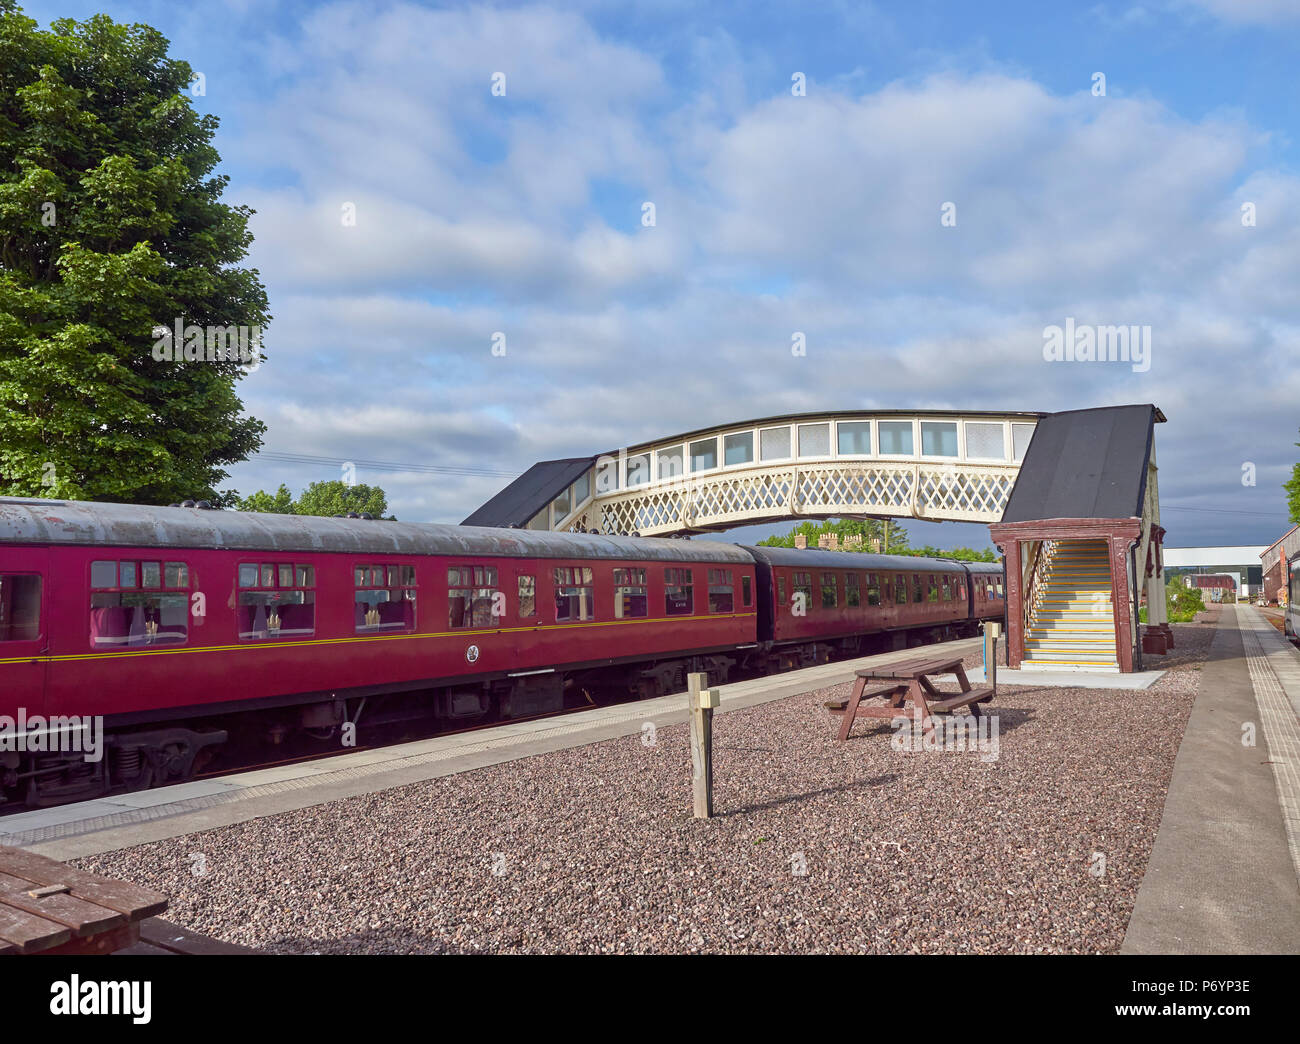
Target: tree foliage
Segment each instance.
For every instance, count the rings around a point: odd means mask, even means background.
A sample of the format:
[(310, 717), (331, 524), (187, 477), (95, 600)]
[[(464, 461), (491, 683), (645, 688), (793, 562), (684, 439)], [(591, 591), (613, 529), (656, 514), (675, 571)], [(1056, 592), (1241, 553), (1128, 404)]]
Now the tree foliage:
[[(1293, 523), (1300, 524), (1300, 462), (1293, 465), (1292, 477), (1282, 485), (1287, 495), (1287, 501), (1289, 520)], [(1300, 448), (1300, 442), (1294, 445)]]
[(329, 517), (354, 513), (367, 513), (376, 518), (384, 518), (388, 508), (385, 491), (380, 487), (361, 484), (349, 485), (339, 480), (313, 482), (296, 501), (287, 486), (282, 484), (274, 495), (260, 490), (248, 497), (237, 499), (236, 508), (243, 511)]
[[(966, 561), (997, 562), (999, 557), (990, 549), (955, 548), (942, 550), (929, 545), (919, 548), (908, 547), (908, 533), (899, 525), (890, 523), (888, 533), (888, 548), (885, 547), (885, 522), (876, 520), (841, 519), (819, 523), (803, 522), (796, 526), (786, 536), (773, 536), (758, 542), (760, 546), (795, 547), (795, 536), (804, 535), (808, 548), (818, 548), (821, 535), (838, 534), (841, 550), (856, 552), (874, 552), (873, 540), (881, 540), (880, 552), (908, 556), (945, 558)], [(862, 535), (862, 544), (850, 547), (844, 545), (845, 537)]]
[(155, 503), (201, 497), (220, 504), (216, 486), (227, 474), (225, 468), (260, 448), (264, 424), (243, 414), (234, 383), (242, 374), (239, 361), (160, 361), (153, 358), (154, 327), (175, 325), (264, 327), (269, 320), (266, 294), (256, 271), (238, 267), (250, 243), (248, 208), (220, 202), (228, 179), (211, 173), (220, 159), (211, 143), (218, 120), (197, 114), (184, 92), (193, 78), (189, 64), (167, 58), (168, 40), (148, 25), (118, 25), (102, 14), (81, 22), (62, 18), (43, 31), (10, 0), (0, 0), (0, 492), (17, 495)]
[[(873, 550), (873, 540), (880, 540), (884, 550), (886, 522), (880, 520), (868, 519), (840, 519), (823, 521), (819, 523), (808, 521), (798, 524), (786, 536), (773, 536), (758, 542), (760, 546), (795, 547), (795, 538), (799, 535), (806, 536), (808, 547), (816, 549), (821, 535), (837, 534), (842, 545), (847, 536), (862, 536), (862, 545), (855, 550), (869, 552)], [(906, 531), (899, 525), (890, 522), (888, 529), (888, 543), (891, 553), (907, 547), (908, 539)]]

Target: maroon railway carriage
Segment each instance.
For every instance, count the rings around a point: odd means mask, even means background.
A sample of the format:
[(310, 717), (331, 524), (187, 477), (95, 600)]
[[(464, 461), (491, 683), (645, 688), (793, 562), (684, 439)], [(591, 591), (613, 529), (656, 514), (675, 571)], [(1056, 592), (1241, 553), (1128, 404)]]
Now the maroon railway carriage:
[(940, 559), (769, 547), (749, 547), (757, 563), (759, 590), (765, 593), (758, 604), (760, 641), (772, 643), (772, 654), (797, 665), (825, 661), (831, 652), (859, 652), (865, 635), (890, 634), (887, 645), (897, 647), (977, 632), (980, 620), (1000, 618), (1005, 611), (1001, 566), (988, 563), (964, 563)]
[(325, 736), (361, 714), (361, 723), (434, 715), (450, 726), (554, 711), (581, 701), (582, 688), (604, 684), (641, 697), (681, 688), (686, 670), (703, 670), (723, 682), (737, 651), (755, 647), (755, 562), (734, 544), (564, 534), (368, 520), (0, 498), (0, 716), (104, 716), (109, 756), (91, 765), (80, 755), (0, 753), (0, 793), (39, 804), (187, 778), (204, 749), (224, 741), (237, 712), (277, 710), (257, 719), (283, 731), (315, 730)]

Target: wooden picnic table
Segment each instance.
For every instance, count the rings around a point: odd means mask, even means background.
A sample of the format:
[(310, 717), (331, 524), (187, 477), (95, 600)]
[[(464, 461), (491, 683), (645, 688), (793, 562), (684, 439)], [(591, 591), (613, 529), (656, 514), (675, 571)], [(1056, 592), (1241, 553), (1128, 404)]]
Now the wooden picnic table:
[[(967, 678), (961, 657), (941, 656), (921, 656), (858, 671), (850, 698), (841, 702), (833, 701), (826, 704), (833, 714), (843, 714), (838, 738), (845, 741), (857, 717), (885, 718), (912, 717), (928, 734), (933, 728), (931, 717), (934, 712), (945, 712), (968, 706), (972, 715), (978, 717), (978, 703), (992, 701), (994, 689), (988, 686), (973, 688)], [(949, 693), (939, 691), (931, 680), (932, 675), (955, 673), (961, 692)], [(865, 703), (880, 698), (884, 703)]]
[(0, 954), (106, 954), (139, 943), (141, 921), (166, 910), (168, 903), (163, 895), (130, 883), (100, 877), (23, 849), (0, 845)]
[(0, 955), (33, 954), (193, 955), (198, 954), (250, 954), (258, 951), (201, 935), (155, 916), (168, 907), (165, 896), (127, 882), (100, 877), (24, 849), (0, 845)]

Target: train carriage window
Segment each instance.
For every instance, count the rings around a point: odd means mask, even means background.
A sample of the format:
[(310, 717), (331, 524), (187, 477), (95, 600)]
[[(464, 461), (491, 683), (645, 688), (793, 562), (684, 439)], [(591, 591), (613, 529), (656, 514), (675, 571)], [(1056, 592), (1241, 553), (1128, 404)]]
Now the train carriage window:
[(868, 573), (868, 589), (867, 593), (869, 606), (877, 606), (881, 603), (880, 580), (880, 575), (876, 573)]
[(693, 575), (690, 568), (668, 567), (665, 571), (665, 611), (667, 615), (693, 615)]
[(473, 576), (472, 569), (468, 567), (449, 567), (447, 571), (448, 595), (448, 626), (452, 628), (470, 627), (473, 584)]
[(804, 615), (812, 608), (812, 586), (811, 573), (797, 572), (792, 575), (792, 605), (796, 615)]
[(594, 589), (592, 585), (592, 569), (588, 567), (555, 567), (554, 572), (556, 616), (556, 622), (570, 622), (594, 620)]
[(941, 578), (942, 582), (942, 601), (952, 601), (953, 595), (950, 575), (944, 573)]
[(1004, 597), (1003, 582), (1000, 577), (996, 582), (995, 589), (996, 593), (996, 597), (1000, 599)]
[(41, 589), (41, 576), (37, 574), (10, 574), (0, 574), (0, 641), (35, 641), (39, 636), (39, 624)]
[(821, 608), (826, 609), (833, 609), (838, 607), (838, 585), (836, 573), (822, 573), (821, 588)]
[[(354, 623), (356, 632), (371, 634), (401, 631), (413, 631), (416, 626), (417, 589), (414, 565), (354, 565)], [(280, 566), (280, 580), (292, 585), (295, 572), (292, 566)]]
[(614, 615), (616, 619), (648, 617), (648, 591), (645, 568), (634, 568), (616, 567), (613, 571), (615, 589), (614, 608)]
[(786, 591), (786, 582), (784, 577), (778, 577), (777, 582), (777, 600), (779, 605), (783, 605), (785, 603)]
[(846, 605), (850, 607), (858, 607), (860, 604), (860, 585), (859, 574), (855, 572), (846, 573), (845, 579), (846, 587)]
[(262, 563), (257, 565), (241, 564), (238, 569), (239, 591), (237, 610), (237, 629), (240, 640), (250, 641), (308, 637), (314, 634), (315, 612), (314, 567), (294, 564)]
[(734, 592), (733, 571), (728, 569), (716, 569), (710, 568), (708, 572), (708, 590), (709, 612), (714, 613), (729, 613), (734, 611)]
[(913, 594), (912, 599), (913, 603), (922, 603), (924, 600), (924, 594), (921, 575), (917, 574), (913, 574)]
[(742, 602), (744, 607), (752, 607), (752, 592), (751, 577), (746, 575), (742, 577)]
[(908, 590), (907, 586), (906, 575), (899, 574), (894, 577), (894, 581), (895, 603), (902, 606), (908, 602)]
[(939, 599), (939, 587), (937, 582), (937, 578), (935, 574), (928, 574), (928, 590), (927, 601), (936, 603)]
[(518, 617), (523, 618), (529, 618), (536, 615), (536, 603), (535, 594), (536, 584), (535, 577), (531, 575), (520, 575), (518, 579)]
[(187, 640), (190, 614), (190, 576), (188, 566), (181, 562), (97, 561), (92, 563), (89, 629), (91, 646), (96, 649), (143, 648), (183, 643)]

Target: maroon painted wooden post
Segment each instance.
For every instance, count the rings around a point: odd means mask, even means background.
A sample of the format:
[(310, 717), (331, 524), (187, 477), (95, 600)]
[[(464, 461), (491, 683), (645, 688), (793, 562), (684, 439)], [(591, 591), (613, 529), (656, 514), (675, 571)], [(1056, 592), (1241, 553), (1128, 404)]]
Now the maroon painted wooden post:
[(1128, 562), (1129, 536), (1124, 533), (1111, 533), (1107, 541), (1109, 554), (1112, 592), (1112, 605), (1117, 655), (1120, 671), (1127, 674), (1133, 671), (1133, 634), (1130, 609)]
[(1024, 650), (1024, 592), (1022, 588), (1021, 543), (1019, 539), (1012, 537), (1005, 540), (1005, 545), (997, 545), (1004, 550), (1006, 565), (1007, 656), (1009, 669), (1018, 669), (1022, 661)]

